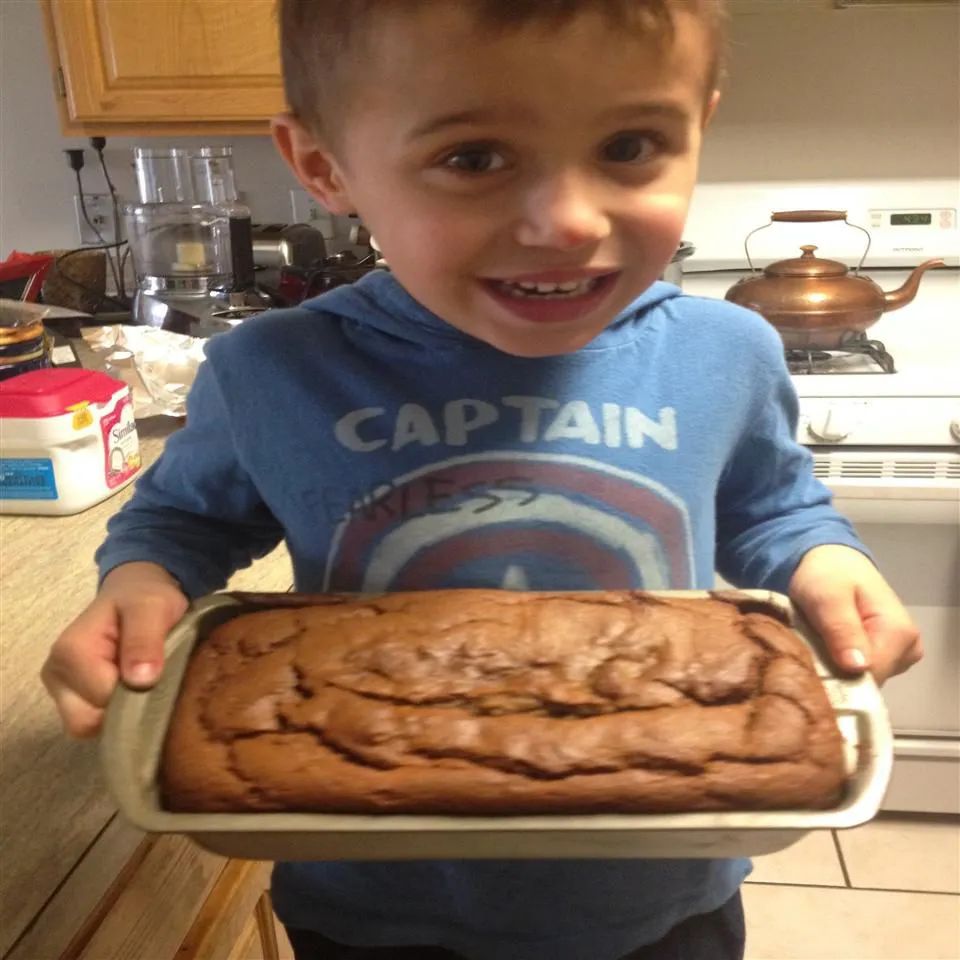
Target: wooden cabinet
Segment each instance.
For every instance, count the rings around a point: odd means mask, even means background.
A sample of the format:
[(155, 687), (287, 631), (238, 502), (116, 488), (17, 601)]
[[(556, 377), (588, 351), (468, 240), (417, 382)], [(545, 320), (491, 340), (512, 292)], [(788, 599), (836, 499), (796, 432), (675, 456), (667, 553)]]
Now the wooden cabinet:
[(103, 849), (93, 863), (84, 862), (70, 875), (4, 960), (205, 960), (292, 960), (292, 952), (280, 926), (275, 922), (268, 893), (271, 863), (227, 859), (208, 853), (180, 836), (144, 836), (115, 817), (98, 844), (117, 852), (135, 838), (136, 842), (114, 866), (116, 874), (105, 890), (96, 870), (106, 865)]
[(269, 876), (268, 865), (257, 862), (232, 860), (224, 868), (215, 886), (177, 952), (175, 960), (283, 960), (289, 960), (289, 952), (281, 957), (276, 925), (266, 888)]
[(274, 0), (42, 0), (65, 134), (172, 133), (264, 133), (270, 116), (284, 108)]

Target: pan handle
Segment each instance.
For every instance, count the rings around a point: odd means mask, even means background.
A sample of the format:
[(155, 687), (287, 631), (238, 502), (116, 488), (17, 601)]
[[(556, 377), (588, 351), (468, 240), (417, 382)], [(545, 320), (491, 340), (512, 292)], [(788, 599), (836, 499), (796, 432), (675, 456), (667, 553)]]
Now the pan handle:
[(777, 222), (805, 223), (814, 222), (844, 221), (847, 217), (847, 211), (825, 210), (799, 210), (795, 211), (783, 211), (771, 213), (771, 222)]

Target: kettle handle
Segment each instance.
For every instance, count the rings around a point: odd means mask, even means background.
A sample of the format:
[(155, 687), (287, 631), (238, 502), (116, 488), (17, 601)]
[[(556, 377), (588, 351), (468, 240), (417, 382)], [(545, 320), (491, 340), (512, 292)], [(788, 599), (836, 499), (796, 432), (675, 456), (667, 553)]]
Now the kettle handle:
[(771, 222), (789, 222), (796, 223), (842, 221), (846, 220), (848, 211), (824, 210), (800, 210), (796, 211), (784, 211), (771, 213)]
[(751, 231), (744, 240), (744, 250), (751, 273), (759, 273), (753, 262), (749, 252), (749, 241), (757, 232), (769, 228), (774, 222), (800, 223), (842, 221), (852, 228), (860, 230), (866, 237), (866, 246), (858, 264), (854, 271), (855, 277), (859, 275), (871, 246), (871, 235), (866, 229), (856, 224), (850, 223), (847, 217), (847, 211), (825, 210), (800, 210), (796, 211), (781, 211), (772, 213), (769, 222)]

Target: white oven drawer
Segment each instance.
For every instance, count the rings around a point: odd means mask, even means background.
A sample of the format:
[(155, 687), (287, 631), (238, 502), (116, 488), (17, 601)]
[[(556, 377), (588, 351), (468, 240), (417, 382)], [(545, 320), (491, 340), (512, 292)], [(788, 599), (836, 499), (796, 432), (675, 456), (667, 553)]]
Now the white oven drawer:
[(920, 497), (913, 493), (899, 491), (881, 496), (850, 492), (832, 484), (828, 484), (833, 496), (834, 507), (856, 526), (871, 524), (934, 525), (956, 526), (960, 537), (960, 486), (952, 492), (953, 496)]
[(936, 479), (831, 477), (824, 480), (833, 494), (835, 508), (851, 521), (881, 570), (909, 611), (921, 632), (925, 648), (925, 658), (905, 674), (888, 681), (883, 690), (896, 735), (960, 738), (960, 576), (960, 480), (944, 475)]
[[(888, 681), (883, 690), (896, 734), (914, 737), (960, 738), (960, 567), (960, 453), (949, 450), (914, 451), (821, 449), (814, 450), (815, 472), (831, 491), (835, 508), (849, 519), (922, 633), (926, 657), (905, 674)], [(915, 757), (906, 766), (921, 763)]]
[(868, 451), (837, 448), (815, 448), (813, 452), (815, 474), (833, 493), (835, 506), (855, 524), (885, 524), (954, 525), (960, 530), (960, 452), (947, 449), (927, 451)]
[(933, 740), (896, 737), (894, 743), (894, 762), (891, 779), (881, 810), (889, 811), (960, 815), (960, 740)]

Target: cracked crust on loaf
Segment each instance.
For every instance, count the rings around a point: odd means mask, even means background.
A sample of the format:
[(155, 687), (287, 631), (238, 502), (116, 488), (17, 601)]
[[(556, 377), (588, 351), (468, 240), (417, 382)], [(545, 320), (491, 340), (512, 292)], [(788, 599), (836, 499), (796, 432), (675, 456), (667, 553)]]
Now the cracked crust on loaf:
[(536, 593), (490, 590), (447, 590), (387, 594), (361, 598), (329, 597), (323, 603), (244, 614), (214, 629), (192, 654), (166, 738), (161, 766), (163, 805), (173, 811), (296, 811), (481, 815), (663, 812), (830, 807), (841, 798), (844, 780), (841, 735), (809, 651), (777, 607), (733, 594), (703, 599), (666, 599), (638, 592)]

